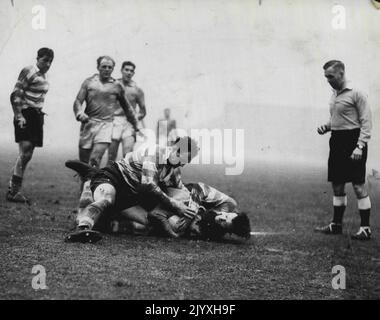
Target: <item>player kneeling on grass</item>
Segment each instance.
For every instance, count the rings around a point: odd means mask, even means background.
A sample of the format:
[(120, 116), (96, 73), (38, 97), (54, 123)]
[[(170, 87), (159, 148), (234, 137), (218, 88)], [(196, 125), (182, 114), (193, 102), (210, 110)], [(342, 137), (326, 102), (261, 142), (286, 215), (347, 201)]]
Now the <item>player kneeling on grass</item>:
[(179, 137), (171, 148), (162, 148), (156, 145), (143, 148), (127, 154), (124, 159), (110, 164), (100, 170), (91, 167), (85, 163), (78, 161), (67, 161), (66, 166), (76, 171), (85, 182), (79, 205), (76, 230), (66, 237), (67, 242), (95, 242), (101, 239), (101, 234), (93, 229), (103, 216), (108, 216), (113, 212), (119, 212), (140, 204), (145, 197), (154, 200), (180, 216), (187, 215), (195, 215), (194, 211), (183, 203), (172, 198), (165, 194), (161, 189), (166, 187), (183, 188), (180, 168), (191, 161), (198, 154), (198, 147), (195, 141), (189, 137)]
[[(173, 188), (167, 188), (166, 193), (172, 198), (183, 202), (195, 211), (197, 215), (187, 215), (180, 216), (166, 208), (162, 203), (149, 212), (146, 213), (148, 224), (142, 223), (133, 218), (133, 211), (142, 211), (141, 207), (137, 207), (131, 208), (123, 212), (121, 216), (114, 222), (118, 227), (114, 232), (129, 232), (140, 233), (145, 230), (148, 233), (175, 238), (182, 237), (187, 237), (206, 240), (221, 240), (229, 234), (241, 238), (246, 239), (250, 239), (250, 224), (248, 216), (238, 210), (236, 201), (230, 197), (212, 187), (201, 182), (194, 184), (186, 184), (186, 188), (179, 189)], [(124, 217), (124, 224), (122, 220)]]

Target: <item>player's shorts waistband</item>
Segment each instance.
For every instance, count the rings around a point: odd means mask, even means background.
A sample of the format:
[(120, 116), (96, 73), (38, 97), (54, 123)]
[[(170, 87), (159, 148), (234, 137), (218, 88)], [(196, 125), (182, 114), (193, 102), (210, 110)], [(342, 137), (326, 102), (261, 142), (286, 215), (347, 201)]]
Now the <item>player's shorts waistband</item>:
[(113, 120), (113, 118), (107, 119), (99, 119), (90, 117), (88, 120), (88, 121), (95, 122), (99, 122), (97, 123), (104, 122), (112, 122)]

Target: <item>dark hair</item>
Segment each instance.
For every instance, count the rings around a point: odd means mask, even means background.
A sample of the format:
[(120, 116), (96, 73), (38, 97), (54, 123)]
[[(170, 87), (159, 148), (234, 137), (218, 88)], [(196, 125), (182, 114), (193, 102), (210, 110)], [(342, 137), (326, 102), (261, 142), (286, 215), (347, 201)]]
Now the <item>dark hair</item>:
[(109, 60), (112, 61), (113, 65), (114, 66), (115, 66), (115, 62), (114, 59), (109, 56), (105, 55), (106, 56), (100, 56), (97, 60), (97, 67), (99, 67), (103, 59)]
[(54, 58), (54, 51), (52, 49), (45, 47), (41, 48), (40, 48), (37, 53), (37, 58), (41, 58), (45, 56), (46, 56), (52, 59)]
[(220, 225), (221, 224), (216, 223), (215, 218), (218, 214), (213, 210), (209, 210), (205, 212), (204, 212), (199, 223), (200, 233), (200, 238), (206, 240), (221, 240), (223, 237), (227, 232), (227, 230)]
[(326, 70), (331, 67), (335, 68), (334, 69), (334, 70), (338, 69), (345, 70), (345, 66), (343, 62), (339, 60), (330, 60), (323, 65), (323, 69)]
[(181, 154), (181, 151), (189, 152), (190, 153), (190, 157), (191, 159), (195, 157), (198, 153), (199, 149), (197, 142), (189, 136), (185, 136), (181, 137), (177, 137), (177, 138), (174, 143), (174, 145), (178, 146), (179, 151)]
[(133, 62), (129, 61), (124, 61), (122, 64), (121, 70), (124, 69), (125, 66), (131, 66), (133, 67), (133, 71), (135, 71), (136, 67), (136, 66)]
[(241, 237), (248, 238), (250, 238), (250, 231), (251, 233), (250, 223), (249, 219), (246, 213), (242, 212), (232, 219), (232, 225), (231, 232)]

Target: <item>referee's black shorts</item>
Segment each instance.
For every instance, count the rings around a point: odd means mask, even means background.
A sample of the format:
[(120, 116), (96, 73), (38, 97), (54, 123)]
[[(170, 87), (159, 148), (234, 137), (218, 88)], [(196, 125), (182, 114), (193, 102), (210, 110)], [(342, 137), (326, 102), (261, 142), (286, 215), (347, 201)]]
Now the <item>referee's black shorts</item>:
[(29, 108), (22, 110), (22, 114), (26, 120), (26, 123), (22, 129), (19, 125), (17, 121), (14, 117), (15, 141), (16, 143), (23, 141), (29, 141), (33, 143), (35, 147), (43, 147), (43, 134), (44, 116), (43, 112), (35, 108), (29, 107)]
[(365, 182), (366, 172), (366, 165), (368, 150), (367, 143), (363, 149), (363, 152), (361, 160), (352, 160), (350, 157), (357, 144), (360, 133), (360, 129), (355, 129), (351, 130), (336, 130), (332, 132), (329, 144), (330, 148), (328, 163), (328, 181), (338, 184), (349, 182), (357, 184), (361, 184)]

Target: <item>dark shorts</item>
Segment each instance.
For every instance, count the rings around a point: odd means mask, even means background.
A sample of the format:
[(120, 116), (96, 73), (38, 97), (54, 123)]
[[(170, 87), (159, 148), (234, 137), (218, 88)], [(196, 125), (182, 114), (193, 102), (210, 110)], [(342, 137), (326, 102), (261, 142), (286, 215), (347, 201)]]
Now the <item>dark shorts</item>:
[(158, 201), (149, 195), (145, 194), (136, 194), (131, 190), (129, 186), (125, 181), (116, 163), (114, 161), (112, 164), (108, 165), (100, 170), (97, 174), (92, 177), (90, 186), (92, 193), (101, 184), (105, 183), (109, 183), (115, 188), (116, 192), (115, 203), (114, 207), (115, 211), (120, 211), (134, 206), (139, 205), (148, 210), (153, 209), (158, 203)]
[(353, 130), (348, 130), (332, 131), (331, 137), (329, 142), (330, 148), (328, 163), (328, 181), (338, 184), (342, 183), (351, 182), (358, 184), (361, 184), (365, 182), (366, 170), (366, 165), (368, 150), (367, 144), (363, 149), (362, 160), (352, 160), (350, 157), (357, 144), (360, 133), (360, 129), (355, 129)]
[(15, 142), (28, 141), (32, 142), (35, 147), (43, 147), (43, 133), (44, 117), (44, 113), (34, 108), (28, 108), (21, 111), (26, 121), (24, 128), (20, 128), (15, 118), (14, 120), (15, 136)]

